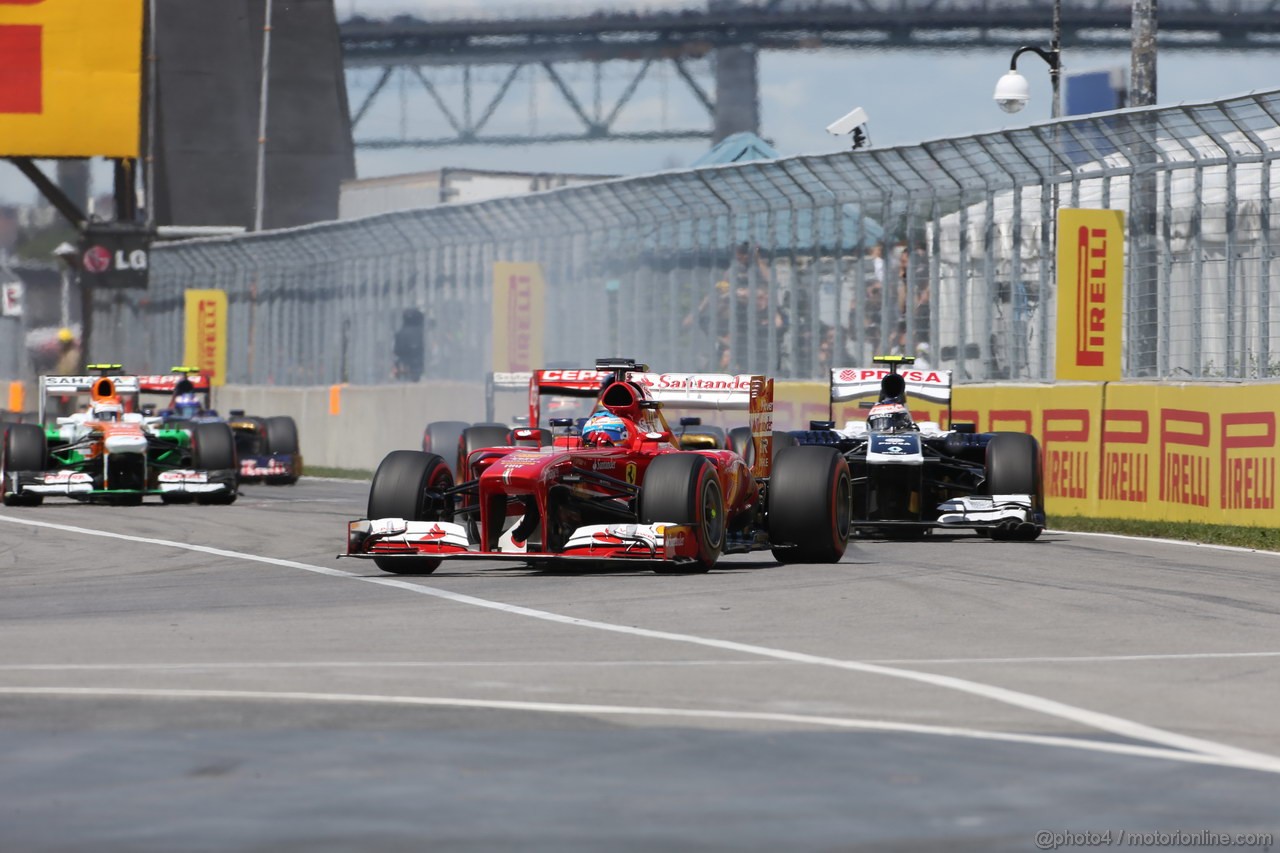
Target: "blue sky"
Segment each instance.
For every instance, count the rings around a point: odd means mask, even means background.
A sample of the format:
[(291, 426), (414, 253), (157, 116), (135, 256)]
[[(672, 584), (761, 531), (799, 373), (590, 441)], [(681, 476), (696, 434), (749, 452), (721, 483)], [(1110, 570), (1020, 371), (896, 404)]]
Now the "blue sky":
[[(1026, 110), (1012, 116), (999, 111), (991, 97), (996, 80), (1007, 68), (1011, 51), (1005, 48), (980, 49), (959, 47), (933, 51), (875, 50), (762, 53), (760, 60), (762, 132), (783, 155), (832, 152), (848, 148), (847, 139), (834, 139), (823, 130), (828, 123), (859, 105), (867, 111), (872, 142), (881, 147), (1020, 126), (1049, 119), (1050, 85), (1046, 66), (1034, 56), (1023, 56), (1018, 67), (1031, 83), (1031, 100)], [(630, 144), (602, 143), (491, 149), (483, 147), (357, 152), (357, 167), (360, 178), (452, 167), (633, 174), (687, 165), (705, 150), (706, 142)], [(1276, 52), (1191, 51), (1164, 47), (1159, 54), (1157, 95), (1160, 105), (1207, 100), (1280, 87)], [(656, 72), (642, 85), (621, 119), (632, 127), (696, 126), (707, 120), (670, 70)], [(489, 0), (335, 0), (340, 18), (355, 13), (376, 17), (404, 12), (424, 16), (501, 15), (516, 7), (524, 11), (541, 5)], [(567, 111), (543, 77), (517, 83), (508, 97), (522, 109), (501, 109), (492, 129), (529, 130), (529, 102), (536, 104), (536, 128), (541, 131), (574, 128)], [(401, 128), (424, 135), (444, 134), (448, 128), (427, 97), (408, 88), (411, 110), (402, 118), (397, 97), (384, 97), (358, 133), (398, 134)], [(1128, 65), (1129, 50), (1123, 43), (1116, 50), (1086, 51), (1064, 47), (1065, 73)], [(600, 0), (559, 0), (553, 8), (679, 8), (694, 0), (645, 0), (641, 3)], [(36, 194), (11, 165), (0, 163), (0, 202), (28, 202)], [(635, 67), (606, 66), (606, 96), (621, 89)], [(349, 78), (352, 104), (358, 104), (376, 72), (366, 70)], [(94, 171), (98, 191), (107, 189), (110, 172), (100, 164)], [(441, 90), (445, 100), (460, 101), (459, 89), (449, 87), (445, 70)], [(575, 88), (590, 100), (585, 71)]]

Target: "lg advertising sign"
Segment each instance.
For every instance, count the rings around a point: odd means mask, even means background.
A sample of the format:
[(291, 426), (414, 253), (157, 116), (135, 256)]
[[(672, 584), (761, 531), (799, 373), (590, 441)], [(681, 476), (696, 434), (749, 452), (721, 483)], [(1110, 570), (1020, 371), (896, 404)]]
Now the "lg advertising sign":
[(80, 248), (80, 265), (81, 282), (84, 286), (99, 288), (146, 288), (148, 280), (149, 254), (151, 237), (148, 231), (116, 227), (112, 228), (90, 227), (81, 239)]

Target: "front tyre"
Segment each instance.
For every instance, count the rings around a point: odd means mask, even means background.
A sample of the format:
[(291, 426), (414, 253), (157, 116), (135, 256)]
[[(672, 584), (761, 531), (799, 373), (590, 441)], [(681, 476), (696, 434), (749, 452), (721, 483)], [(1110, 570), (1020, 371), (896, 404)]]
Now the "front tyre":
[[(453, 476), (443, 458), (436, 454), (407, 450), (397, 450), (387, 455), (380, 464), (373, 477), (368, 500), (367, 515), (369, 519), (400, 518), (410, 521), (432, 521), (447, 520), (452, 516), (439, 493), (453, 487)], [(374, 562), (383, 571), (394, 574), (423, 575), (433, 573), (442, 561), (438, 558), (422, 557), (375, 557)]]
[(838, 563), (846, 550), (850, 532), (851, 506), (851, 480), (847, 462), (835, 448), (818, 445), (794, 445), (781, 448), (774, 463), (768, 487), (768, 525), (773, 555), (780, 563)]
[(13, 507), (33, 507), (42, 505), (43, 495), (36, 493), (15, 494), (8, 491), (12, 481), (9, 475), (14, 472), (34, 472), (44, 470), (46, 466), (47, 446), (43, 430), (35, 424), (6, 424), (3, 431), (3, 445), (0, 449), (0, 475), (3, 479), (3, 505)]
[[(1034, 436), (1015, 432), (1002, 432), (994, 435), (987, 446), (986, 465), (987, 490), (989, 494), (1030, 494), (1032, 511), (1041, 512), (1043, 505), (1042, 474), (1040, 464), (1040, 448)], [(992, 540), (1015, 541), (1035, 541), (1042, 531), (1038, 525), (1028, 523), (988, 529)]]
[(714, 565), (723, 548), (726, 527), (722, 493), (715, 467), (706, 457), (693, 453), (670, 453), (657, 456), (650, 464), (645, 474), (640, 494), (640, 522), (645, 525), (662, 522), (692, 526), (698, 554), (692, 563), (659, 563), (654, 570), (660, 573), (689, 573), (706, 572)]

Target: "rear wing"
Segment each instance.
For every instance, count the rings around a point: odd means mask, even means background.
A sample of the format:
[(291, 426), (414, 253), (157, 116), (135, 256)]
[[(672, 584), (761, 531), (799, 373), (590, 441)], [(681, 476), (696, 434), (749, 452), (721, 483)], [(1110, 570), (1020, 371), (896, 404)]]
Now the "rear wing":
[(932, 370), (894, 367), (889, 368), (876, 366), (868, 368), (833, 368), (830, 372), (829, 419), (834, 421), (834, 404), (865, 398), (878, 399), (883, 378), (893, 372), (902, 377), (905, 387), (905, 394), (934, 402), (946, 404), (950, 421), (952, 394), (952, 372), (948, 370)]
[[(103, 375), (41, 375), (39, 379), (39, 407), (38, 418), (41, 425), (45, 424), (46, 406), (47, 399), (52, 396), (67, 396), (92, 393), (95, 383), (102, 379)], [(139, 392), (138, 377), (127, 375), (108, 376), (114, 386), (116, 394), (124, 398), (136, 399)]]
[(643, 387), (650, 399), (681, 408), (748, 411), (755, 452), (754, 476), (762, 478), (770, 476), (772, 460), (773, 404), (773, 380), (763, 376), (749, 375), (627, 372), (627, 380)]
[(534, 371), (528, 381), (529, 399), (529, 427), (536, 427), (540, 425), (541, 395), (552, 395), (563, 397), (596, 398), (613, 373), (592, 369), (546, 369)]
[(486, 377), (486, 420), (493, 421), (495, 417), (495, 393), (500, 392), (516, 392), (528, 390), (530, 406), (530, 427), (539, 424), (539, 397), (544, 394), (553, 394), (558, 396), (592, 398), (598, 395), (605, 381), (611, 376), (611, 372), (592, 369), (545, 369), (536, 371), (490, 372)]
[(178, 382), (185, 378), (190, 382), (194, 391), (201, 392), (206, 392), (210, 390), (211, 384), (207, 374), (199, 373), (170, 373), (155, 375), (143, 375), (136, 377), (138, 384), (138, 390), (142, 393), (173, 393)]

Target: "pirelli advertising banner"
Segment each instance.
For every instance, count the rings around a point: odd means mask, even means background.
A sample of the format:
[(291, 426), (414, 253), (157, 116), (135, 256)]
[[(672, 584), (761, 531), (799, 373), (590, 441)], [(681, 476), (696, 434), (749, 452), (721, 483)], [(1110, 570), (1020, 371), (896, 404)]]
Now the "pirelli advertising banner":
[(495, 262), (493, 266), (493, 336), (492, 369), (496, 372), (532, 371), (544, 367), (545, 285), (540, 265), (536, 263)]
[(0, 156), (136, 158), (139, 150), (143, 0), (0, 0)]
[(1109, 384), (1025, 386), (962, 386), (955, 388), (955, 420), (972, 420), (980, 431), (1009, 429), (1032, 432), (1041, 442), (1047, 513), (1092, 517), (1193, 522), (1275, 527), (1277, 461), (1280, 457), (1276, 409), (1265, 402), (1275, 397), (1280, 387), (1273, 385), (1238, 386), (1130, 384)]
[(226, 381), (227, 363), (227, 296), (224, 290), (185, 290), (185, 323), (184, 364), (197, 367), (210, 377), (210, 384), (216, 386), (224, 385)]
[(1116, 210), (1061, 209), (1058, 218), (1058, 257), (1056, 378), (1060, 380), (1115, 381), (1121, 379), (1121, 355), (1123, 308), (1124, 240), (1124, 213)]

